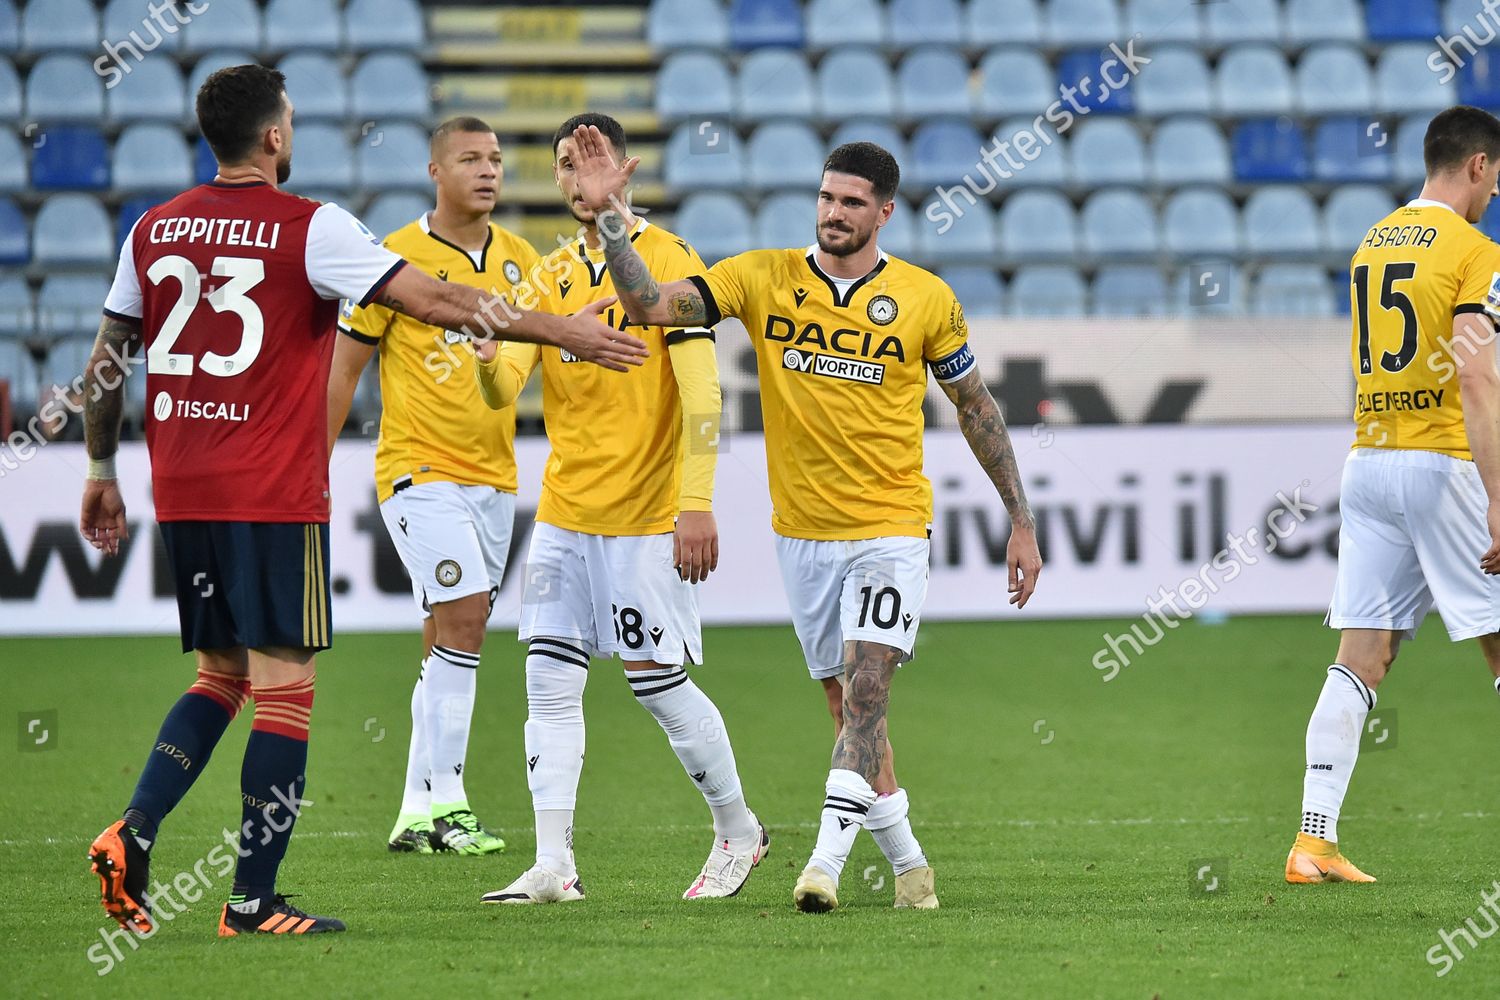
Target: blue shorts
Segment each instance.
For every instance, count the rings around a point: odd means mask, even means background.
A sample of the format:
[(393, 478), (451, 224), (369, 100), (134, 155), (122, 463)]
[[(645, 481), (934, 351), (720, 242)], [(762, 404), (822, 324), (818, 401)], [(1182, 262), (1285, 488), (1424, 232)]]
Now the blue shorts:
[(183, 650), (282, 647), (319, 650), (331, 647), (328, 526), (324, 524), (180, 521), (159, 523), (175, 584)]

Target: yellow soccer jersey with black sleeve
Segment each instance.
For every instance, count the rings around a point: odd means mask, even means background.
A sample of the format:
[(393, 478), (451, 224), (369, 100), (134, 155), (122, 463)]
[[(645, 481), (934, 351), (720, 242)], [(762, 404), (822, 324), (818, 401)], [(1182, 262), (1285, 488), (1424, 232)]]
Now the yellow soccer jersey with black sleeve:
[[(544, 422), (551, 445), (536, 520), (568, 530), (613, 537), (671, 532), (679, 510), (710, 510), (721, 402), (710, 330), (635, 325), (617, 304), (600, 315), (602, 321), (641, 338), (650, 350), (646, 362), (622, 374), (582, 361), (550, 345), (503, 343), (492, 364), (480, 367), (481, 380), (492, 386), (503, 380), (512, 396), (539, 364), (542, 372)], [(529, 288), (514, 298), (520, 307), (568, 315), (595, 301), (616, 294), (601, 249), (589, 249), (581, 239), (546, 256), (533, 272)], [(673, 234), (638, 219), (630, 239), (652, 273), (665, 282), (702, 272), (704, 265), (692, 247)]]
[(1419, 198), (1372, 225), (1351, 261), (1352, 362), (1356, 380), (1355, 447), (1426, 450), (1471, 460), (1452, 348), (1453, 317), (1466, 313), (1500, 314), (1500, 247), (1447, 205)]
[[(468, 485), (485, 485), (511, 493), (518, 487), (514, 449), (515, 415), (513, 406), (496, 412), (482, 402), (473, 375), (474, 349), (462, 333), (440, 329), (377, 304), (353, 308), (346, 302), (340, 317), (340, 332), (378, 348), (380, 383), (383, 409), (376, 455), (377, 494), (381, 502), (389, 498), (398, 484), (440, 481)], [(492, 223), (485, 248), (472, 254), (432, 233), (425, 215), (387, 236), (384, 245), (426, 273), (442, 279), (507, 294), (541, 259), (527, 241)]]
[(923, 406), (929, 365), (939, 381), (956, 381), (975, 368), (965, 320), (956, 296), (937, 275), (884, 253), (871, 273), (844, 286), (818, 268), (813, 247), (754, 251), (723, 260), (693, 280), (705, 300), (710, 325), (730, 315), (745, 323), (757, 353), (775, 531), (787, 537), (817, 540), (856, 540), (887, 536), (925, 537), (932, 518), (932, 488), (923, 473)]

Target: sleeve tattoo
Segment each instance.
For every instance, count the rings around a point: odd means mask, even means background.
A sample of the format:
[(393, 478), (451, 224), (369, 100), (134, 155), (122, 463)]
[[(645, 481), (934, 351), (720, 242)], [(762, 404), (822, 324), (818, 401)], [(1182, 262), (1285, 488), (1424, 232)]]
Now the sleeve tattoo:
[(668, 295), (663, 312), (661, 289), (631, 242), (623, 217), (616, 210), (607, 210), (598, 215), (597, 226), (604, 248), (606, 261), (616, 291), (625, 306), (627, 314), (637, 321), (673, 326), (701, 325), (707, 321), (707, 311), (702, 297), (691, 284)]
[(106, 316), (101, 323), (88, 364), (83, 376), (84, 396), (85, 439), (89, 458), (103, 459), (114, 455), (118, 448), (125, 393), (124, 382), (130, 374), (128, 357), (139, 352), (142, 341), (140, 323)]
[(972, 372), (953, 383), (943, 383), (942, 388), (956, 408), (960, 427), (973, 453), (995, 486), (1013, 522), (1019, 526), (1035, 528), (1034, 518), (1025, 494), (1011, 439), (997, 404), (977, 371)]

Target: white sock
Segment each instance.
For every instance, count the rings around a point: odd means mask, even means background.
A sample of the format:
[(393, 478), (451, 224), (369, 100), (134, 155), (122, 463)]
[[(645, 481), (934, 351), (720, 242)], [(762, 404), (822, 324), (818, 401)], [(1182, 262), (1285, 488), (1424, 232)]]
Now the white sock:
[(759, 835), (744, 799), (733, 753), (721, 714), (712, 701), (695, 685), (681, 666), (626, 671), (626, 676), (637, 699), (658, 721), (678, 758), (699, 789), (711, 810), (716, 838), (741, 844)]
[(821, 816), (821, 822), (816, 844), (809, 863), (818, 867), (838, 880), (858, 833), (866, 821), (868, 811), (876, 799), (876, 793), (864, 778), (856, 772), (837, 768), (830, 771), (826, 786), (827, 794)]
[(412, 693), (411, 702), (412, 731), (410, 741), (404, 791), (401, 808), (401, 817), (405, 819), (417, 817), (431, 818), (431, 789), (425, 711), (423, 701), (426, 664), (424, 660)]
[(906, 789), (899, 789), (894, 793), (878, 796), (868, 811), (865, 824), (884, 855), (891, 864), (896, 876), (928, 864), (920, 845), (914, 835), (908, 818), (909, 802)]
[(423, 697), (432, 788), (431, 794), (432, 810), (440, 816), (468, 806), (462, 775), (466, 754), (475, 699), (480, 654), (434, 644), (429, 657), (423, 683), (427, 686)]
[(1365, 719), (1376, 703), (1376, 694), (1345, 666), (1334, 664), (1328, 668), (1328, 675), (1309, 722), (1306, 737), (1307, 766), (1304, 779), (1302, 832), (1329, 841), (1337, 842), (1337, 819), (1356, 763)]
[(536, 863), (567, 877), (576, 874), (572, 843), (573, 816), (585, 749), (585, 731), (582, 700), (587, 678), (588, 654), (574, 642), (547, 638), (531, 639), (526, 660), (528, 716), (524, 731), (528, 781), (536, 817)]

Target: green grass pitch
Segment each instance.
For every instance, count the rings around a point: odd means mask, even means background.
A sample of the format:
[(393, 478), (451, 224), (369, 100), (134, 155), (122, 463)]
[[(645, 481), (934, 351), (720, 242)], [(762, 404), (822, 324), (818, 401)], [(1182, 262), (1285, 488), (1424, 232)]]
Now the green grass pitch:
[[(83, 854), (92, 836), (122, 810), (164, 710), (191, 679), (173, 639), (4, 639), (0, 699), (17, 716), (51, 709), (55, 731), (40, 751), (7, 740), (0, 857), (5, 993), (18, 996), (286, 991), (315, 996), (719, 997), (936, 996), (1153, 998), (1494, 996), (1500, 993), (1500, 939), (1479, 941), (1442, 979), (1426, 957), (1442, 931), (1475, 916), (1483, 893), (1500, 874), (1500, 774), (1491, 761), (1500, 710), (1475, 647), (1450, 645), (1434, 624), (1407, 648), (1380, 694), (1390, 737), (1360, 760), (1341, 829), (1350, 858), (1380, 878), (1378, 885), (1287, 887), (1280, 876), (1299, 810), (1303, 730), (1336, 639), (1312, 618), (1257, 618), (1172, 631), (1107, 684), (1089, 663), (1104, 633), (1126, 623), (927, 624), (916, 661), (897, 678), (891, 709), (896, 762), (943, 899), (939, 912), (894, 911), (892, 880), (871, 839), (862, 835), (841, 884), (841, 910), (817, 917), (793, 911), (790, 889), (811, 848), (832, 738), (820, 691), (804, 674), (790, 628), (710, 629), (698, 680), (724, 710), (751, 805), (772, 831), (773, 851), (738, 898), (691, 905), (678, 899), (711, 846), (706, 810), (651, 717), (635, 705), (617, 668), (596, 662), (587, 694), (588, 756), (580, 796), (576, 849), (589, 900), (542, 909), (482, 907), (477, 898), (528, 867), (533, 846), (521, 740), (524, 700), (520, 647), (498, 633), (487, 648), (466, 780), (475, 809), (510, 842), (506, 854), (485, 858), (390, 856), (383, 843), (399, 802), (416, 637), (344, 635), (320, 663), (306, 808), (281, 875), (307, 908), (347, 919), (348, 934), (296, 940), (217, 940), (216, 918), (230, 880), (214, 878), (214, 889), (103, 976), (87, 954), (107, 925)], [(234, 724), (203, 779), (162, 829), (152, 874), (165, 880), (194, 866), (238, 819), (238, 763), (250, 712)], [(1213, 861), (1216, 892), (1195, 892), (1195, 866)]]

